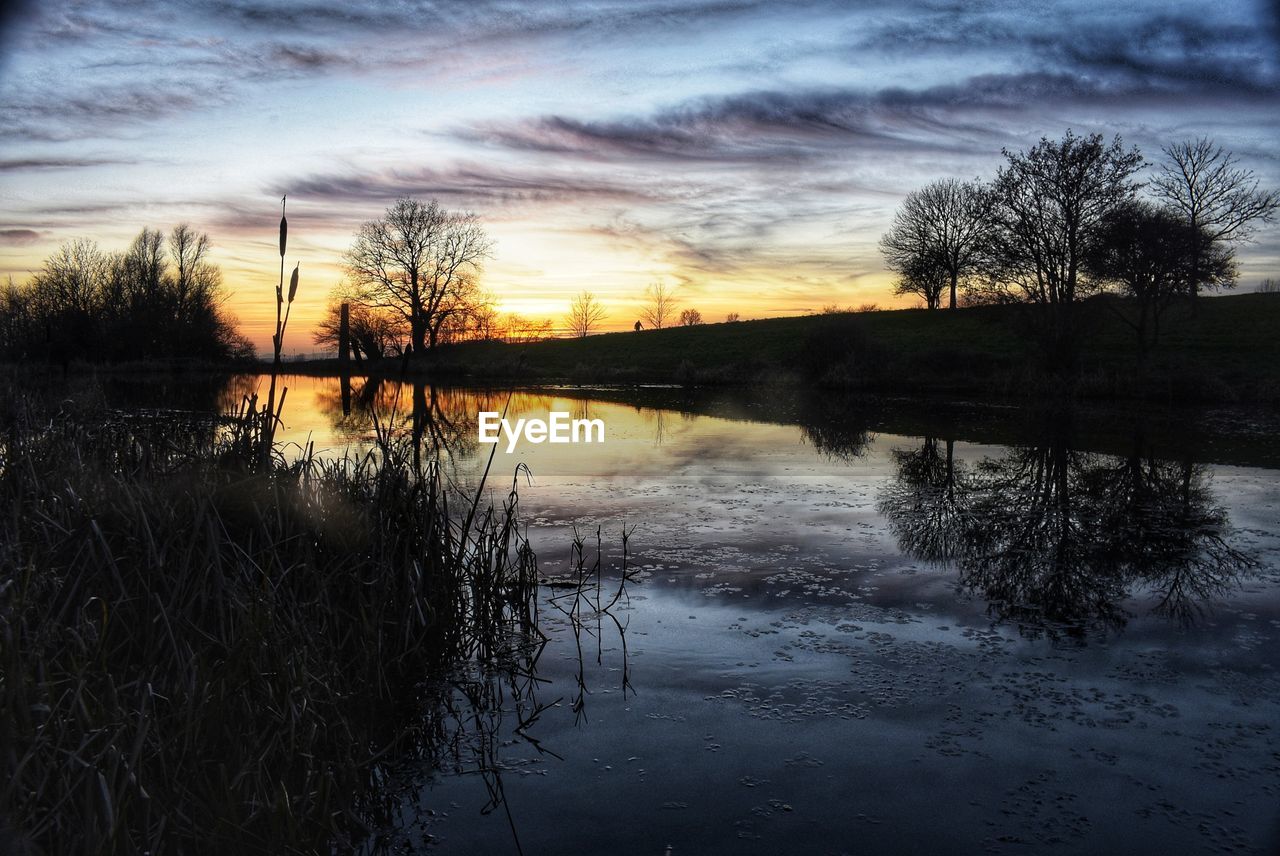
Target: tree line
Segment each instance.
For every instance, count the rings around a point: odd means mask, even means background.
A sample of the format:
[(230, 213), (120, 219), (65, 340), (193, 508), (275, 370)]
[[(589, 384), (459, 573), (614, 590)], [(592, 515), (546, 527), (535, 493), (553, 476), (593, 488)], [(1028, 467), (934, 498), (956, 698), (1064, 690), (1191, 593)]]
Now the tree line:
[[(1138, 180), (1145, 163), (1141, 151), (1097, 134), (1081, 137), (1069, 131), (1060, 141), (1043, 138), (1026, 152), (1003, 151), (1005, 161), (991, 181), (943, 179), (909, 193), (879, 243), (888, 267), (897, 275), (896, 294), (919, 295), (930, 309), (981, 303), (1024, 303), (1036, 306), (1037, 334), (1054, 366), (1070, 367), (1079, 338), (1077, 305), (1096, 294), (1111, 293), (1131, 298), (1117, 311), (1134, 330), (1143, 354), (1157, 342), (1161, 315), (1178, 300), (1235, 284), (1234, 249), (1280, 210), (1280, 192), (1262, 190), (1253, 172), (1240, 167), (1235, 156), (1206, 138), (1166, 146), (1150, 181)], [(160, 358), (225, 359), (252, 356), (253, 349), (225, 310), (221, 273), (209, 259), (209, 237), (182, 223), (167, 233), (146, 227), (123, 252), (105, 252), (84, 238), (64, 243), (24, 286), (10, 282), (0, 295), (0, 355), (6, 358), (117, 360)], [(438, 202), (400, 198), (379, 218), (362, 223), (343, 259), (345, 273), (312, 337), (318, 345), (340, 346), (342, 306), (348, 307), (348, 347), (359, 360), (428, 352), (442, 344), (472, 339), (529, 342), (555, 335), (554, 324), (498, 311), (496, 298), (480, 286), (483, 264), (491, 255), (493, 244), (475, 213), (446, 211)], [(676, 291), (658, 281), (647, 288), (635, 330), (703, 323), (701, 312), (679, 306)], [(584, 291), (573, 299), (563, 323), (571, 335), (584, 336), (599, 330), (607, 311), (593, 294)]]
[(929, 309), (981, 303), (1027, 303), (1038, 307), (1038, 333), (1052, 364), (1066, 367), (1072, 362), (1078, 338), (1077, 303), (1104, 292), (1128, 297), (1130, 306), (1119, 313), (1132, 328), (1144, 353), (1156, 344), (1161, 316), (1175, 301), (1236, 284), (1235, 248), (1261, 223), (1273, 221), (1280, 207), (1280, 192), (1260, 189), (1258, 179), (1230, 152), (1206, 138), (1166, 146), (1149, 182), (1137, 179), (1146, 159), (1136, 147), (1126, 148), (1119, 136), (1108, 142), (1099, 134), (1080, 137), (1069, 131), (1060, 141), (1043, 138), (1026, 152), (1003, 151), (1005, 162), (990, 182), (941, 179), (908, 194), (879, 244), (887, 265), (897, 276), (895, 294), (920, 296)]
[(0, 355), (11, 360), (40, 359), (66, 363), (71, 360), (114, 361), (161, 358), (182, 358), (218, 361), (253, 356), (253, 348), (223, 306), (225, 296), (220, 271), (209, 259), (211, 246), (208, 236), (183, 223), (166, 233), (145, 227), (124, 251), (106, 253), (88, 238), (65, 242), (24, 285), (10, 280), (0, 296)]

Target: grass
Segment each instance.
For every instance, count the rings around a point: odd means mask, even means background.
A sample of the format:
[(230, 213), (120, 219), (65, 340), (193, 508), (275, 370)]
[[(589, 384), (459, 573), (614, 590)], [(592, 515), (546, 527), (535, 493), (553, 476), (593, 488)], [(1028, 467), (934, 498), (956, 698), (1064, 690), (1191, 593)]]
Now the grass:
[(155, 416), (131, 418), (14, 395), (0, 429), (0, 760), (0, 850), (82, 854), (331, 852), (357, 846), (388, 818), (391, 762), (420, 748), (436, 726), (423, 683), (468, 663), (485, 666), (518, 661), (536, 642), (537, 561), (519, 531), (515, 489), (497, 506), (450, 493), (432, 463), (420, 463), (404, 440), (382, 431), (377, 453), (329, 462), (304, 455), (289, 462), (274, 445), (265, 465), (259, 455), (263, 420), (252, 407), (221, 423), (174, 425)]
[[(1024, 306), (998, 306), (949, 311), (906, 310), (783, 318), (597, 335), (520, 345), (480, 342), (447, 346), (409, 369), (440, 376), (492, 381), (650, 382), (692, 384), (810, 384), (854, 390), (1042, 398), (1063, 388), (1060, 380), (1043, 371)], [(1104, 302), (1091, 302), (1082, 307), (1083, 346), (1075, 393), (1084, 398), (1275, 402), (1280, 393), (1280, 295), (1249, 294), (1207, 298), (1172, 308), (1163, 323), (1160, 345), (1145, 361), (1140, 359), (1132, 333)], [(337, 363), (291, 364), (290, 371), (333, 372)], [(385, 369), (398, 374), (402, 362), (390, 359)], [(1121, 300), (1109, 306), (1126, 310)]]

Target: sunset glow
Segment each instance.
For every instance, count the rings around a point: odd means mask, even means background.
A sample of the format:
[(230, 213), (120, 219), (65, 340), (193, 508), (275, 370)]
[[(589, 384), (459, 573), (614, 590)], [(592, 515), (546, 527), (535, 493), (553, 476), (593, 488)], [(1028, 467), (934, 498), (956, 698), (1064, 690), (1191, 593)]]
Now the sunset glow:
[[(1273, 5), (1221, 2), (1209, 19), (1198, 2), (1027, 6), (1003, 1), (967, 10), (952, 5), (692, 3), (365, 3), (318, 6), (281, 0), (115, 4), (91, 2), (31, 4), (8, 22), (0, 67), (0, 275), (23, 281), (63, 240), (91, 236), (105, 249), (121, 249), (144, 225), (166, 229), (184, 220), (211, 235), (230, 296), (228, 307), (260, 350), (269, 346), (278, 264), (274, 231), (282, 193), (290, 196), (290, 266), (300, 262), (303, 280), (285, 351), (312, 352), (311, 328), (342, 273), (342, 256), (356, 228), (405, 194), (479, 214), (495, 244), (483, 278), (502, 310), (559, 323), (573, 294), (591, 290), (609, 309), (605, 329), (631, 328), (646, 284), (664, 279), (709, 321), (803, 314), (830, 304), (916, 305), (895, 296), (876, 244), (905, 193), (942, 176), (989, 178), (1006, 148), (1017, 150), (1064, 131), (1118, 133), (1153, 159), (1168, 141), (1208, 132), (1270, 187), (1280, 183), (1278, 74)], [(1277, 270), (1280, 240), (1272, 228), (1239, 252), (1242, 289)]]

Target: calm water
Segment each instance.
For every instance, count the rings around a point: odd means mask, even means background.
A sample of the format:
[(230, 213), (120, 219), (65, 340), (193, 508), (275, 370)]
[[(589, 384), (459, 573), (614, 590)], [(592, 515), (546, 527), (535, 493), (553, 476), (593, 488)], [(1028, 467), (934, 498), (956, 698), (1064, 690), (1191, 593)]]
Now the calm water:
[[(520, 462), (519, 504), (549, 581), (567, 574), (574, 531), (586, 537), (589, 564), (599, 535), (605, 569), (598, 599), (548, 585), (541, 611), (549, 638), (531, 679), (464, 673), (439, 691), (453, 711), (441, 733), (443, 768), (410, 767), (397, 838), (444, 853), (922, 853), (1277, 852), (1280, 844), (1280, 466), (1272, 424), (1249, 414), (1035, 413), (1009, 408), (834, 400), (781, 393), (692, 395), (670, 389), (487, 392), (354, 384), (345, 395), (337, 380), (289, 379), (286, 440), (333, 452), (370, 448), (375, 408), (385, 426), (420, 434), (459, 485), (475, 487), (490, 450), (476, 445), (476, 411), (507, 409), (510, 419), (565, 411), (606, 422), (604, 445), (530, 446), (495, 455), (487, 487), (500, 499)], [(624, 526), (634, 578), (606, 612), (619, 585)]]

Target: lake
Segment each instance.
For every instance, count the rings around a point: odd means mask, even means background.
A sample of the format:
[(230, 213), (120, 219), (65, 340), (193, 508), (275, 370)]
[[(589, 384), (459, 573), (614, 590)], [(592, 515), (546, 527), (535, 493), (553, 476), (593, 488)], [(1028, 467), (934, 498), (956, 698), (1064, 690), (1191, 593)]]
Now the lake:
[[(503, 501), (513, 484), (546, 582), (539, 611), (546, 642), (518, 669), (461, 668), (455, 676), (424, 676), (424, 696), (438, 706), (429, 753), (405, 762), (394, 794), (401, 820), (386, 838), (441, 853), (1223, 853), (1277, 852), (1280, 841), (1280, 447), (1273, 415), (1223, 410), (1196, 413), (1086, 408), (1065, 412), (992, 405), (836, 398), (799, 390), (691, 391), (676, 388), (476, 390), (289, 377), (282, 440), (322, 455), (370, 451), (377, 431), (414, 435), (458, 488)], [(546, 418), (553, 410), (604, 421), (604, 443), (493, 448), (476, 442), (477, 412), (505, 410), (508, 418)], [(202, 399), (181, 386), (120, 394), (124, 406), (200, 407)], [(219, 394), (226, 408), (262, 381), (240, 377)], [(601, 573), (577, 585), (575, 566), (593, 567), (599, 554)]]

